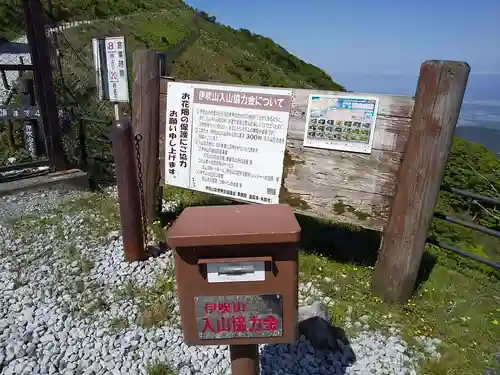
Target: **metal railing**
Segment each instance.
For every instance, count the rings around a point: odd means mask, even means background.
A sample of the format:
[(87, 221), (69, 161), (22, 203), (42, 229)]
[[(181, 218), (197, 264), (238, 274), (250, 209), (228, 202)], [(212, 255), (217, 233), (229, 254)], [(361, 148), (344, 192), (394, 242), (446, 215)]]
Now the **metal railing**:
[[(428, 237), (426, 242), (464, 257), (466, 257), (500, 270), (500, 264), (492, 261), (468, 251), (463, 250), (451, 245), (444, 243), (433, 237)], [(456, 218), (439, 212), (435, 212), (434, 217), (441, 220), (458, 225), (489, 235), (500, 238), (500, 231), (495, 230), (467, 221)], [(492, 197), (485, 196), (472, 192), (448, 186), (442, 186), (440, 191), (445, 191), (481, 202), (489, 205), (500, 206), (500, 200)]]

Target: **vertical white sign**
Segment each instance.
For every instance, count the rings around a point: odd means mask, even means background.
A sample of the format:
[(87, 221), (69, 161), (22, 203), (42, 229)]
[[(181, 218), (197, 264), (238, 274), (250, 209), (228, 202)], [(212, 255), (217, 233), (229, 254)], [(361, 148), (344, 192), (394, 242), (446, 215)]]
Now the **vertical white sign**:
[(292, 92), (288, 90), (257, 87), (243, 87), (175, 82), (168, 82), (165, 145), (165, 168), (166, 184), (204, 192), (253, 203), (278, 203), (281, 184)]
[(125, 43), (124, 37), (108, 37), (104, 39), (106, 61), (108, 90), (109, 94), (109, 100), (112, 102), (129, 102), (129, 97), (128, 78), (126, 58)]
[(194, 93), (193, 87), (189, 85), (179, 84), (172, 85), (168, 84), (165, 143), (165, 169), (166, 183), (170, 185), (187, 188), (190, 188), (190, 171), (192, 144), (192, 134), (193, 130), (192, 121), (193, 97)]

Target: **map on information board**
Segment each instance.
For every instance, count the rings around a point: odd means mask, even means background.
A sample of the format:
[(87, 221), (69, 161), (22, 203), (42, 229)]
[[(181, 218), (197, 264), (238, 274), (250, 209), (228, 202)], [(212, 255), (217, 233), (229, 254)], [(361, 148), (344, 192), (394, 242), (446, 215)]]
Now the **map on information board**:
[(370, 153), (372, 144), (378, 107), (379, 98), (347, 96), (310, 94), (309, 99), (304, 137), (304, 146), (346, 151), (365, 153)]
[(258, 87), (232, 86), (196, 83), (168, 82), (167, 97), (165, 143), (165, 184), (209, 193), (247, 202), (268, 204), (279, 203), (279, 199), (292, 93), (290, 90)]

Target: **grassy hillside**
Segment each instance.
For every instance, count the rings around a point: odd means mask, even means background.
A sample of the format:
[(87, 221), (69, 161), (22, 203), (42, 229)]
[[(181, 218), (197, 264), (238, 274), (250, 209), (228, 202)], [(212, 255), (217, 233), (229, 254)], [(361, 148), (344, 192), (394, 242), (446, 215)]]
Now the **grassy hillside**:
[[(107, 0), (58, 1), (53, 0), (53, 17), (55, 21), (78, 20), (104, 20), (95, 22), (91, 27), (77, 28), (68, 31), (68, 38), (74, 48), (82, 54), (87, 63), (91, 64), (90, 44), (91, 38), (95, 36), (126, 35), (130, 52), (141, 45), (169, 53), (169, 61), (175, 61), (172, 73), (179, 78), (219, 81), (231, 83), (251, 83), (263, 85), (299, 87), (313, 87), (325, 89), (344, 90), (341, 86), (332, 81), (328, 74), (318, 68), (299, 59), (268, 38), (254, 34), (247, 30), (236, 30), (218, 23), (214, 17), (190, 7), (179, 0), (125, 0), (121, 1)], [(22, 31), (22, 21), (18, 0), (6, 0), (0, 6), (0, 37), (9, 38)], [(105, 21), (115, 17), (120, 17), (119, 21)]]
[(254, 34), (246, 30), (236, 30), (217, 23), (213, 18), (182, 4), (172, 5), (166, 10), (149, 13), (141, 13), (125, 16), (117, 21), (98, 21), (89, 26), (84, 26), (66, 31), (66, 35), (72, 46), (77, 48), (85, 60), (90, 64), (91, 60), (90, 39), (96, 36), (125, 35), (130, 53), (138, 47), (146, 47), (167, 53), (171, 74), (180, 79), (191, 79), (276, 86), (301, 87), (312, 87), (324, 89), (343, 90), (343, 87), (332, 81), (331, 77), (320, 69), (299, 59), (268, 38)]
[[(333, 81), (327, 73), (289, 53), (270, 39), (246, 30), (236, 30), (218, 23), (215, 18), (185, 5), (181, 0), (65, 1), (53, 0), (54, 16), (58, 21), (75, 20), (94, 20), (90, 23), (62, 31), (57, 38), (62, 62), (61, 70), (57, 66), (54, 72), (60, 105), (71, 107), (79, 115), (107, 120), (113, 118), (113, 108), (106, 103), (97, 103), (91, 41), (93, 37), (126, 36), (129, 74), (131, 79), (133, 50), (145, 47), (167, 53), (167, 73), (179, 79), (201, 80), (230, 83), (243, 83), (268, 86), (313, 88), (343, 91), (343, 87)], [(105, 142), (106, 126), (92, 121), (86, 123), (90, 156), (110, 160), (111, 154), (109, 142)], [(0, 5), (0, 15), (6, 15), (0, 22), (0, 31), (4, 37), (10, 38), (21, 30), (22, 23), (17, 0), (9, 0)], [(12, 148), (0, 154), (0, 163), (4, 164), (8, 157), (16, 156), (18, 160), (28, 161), (29, 156), (21, 151), (13, 152)], [(66, 148), (71, 158), (77, 158), (76, 134), (66, 134), (68, 143)], [(93, 166), (99, 165), (95, 173), (102, 172), (102, 162), (96, 162)], [(125, 106), (122, 110), (125, 117), (129, 114), (129, 107)], [(22, 143), (22, 135), (17, 125), (17, 137)], [(8, 143), (7, 135), (0, 136), (4, 144)], [(76, 123), (66, 129), (79, 129)]]
[[(443, 179), (443, 184), (489, 196), (500, 199), (500, 160), (484, 147), (455, 136), (451, 154), (450, 154)], [(469, 250), (481, 256), (500, 262), (500, 239), (450, 223), (435, 218), (431, 228), (431, 234), (445, 243), (454, 244), (462, 249)], [(500, 207), (496, 207), (480, 204), (472, 199), (462, 197), (446, 192), (441, 192), (439, 198), (436, 210), (445, 214), (478, 224), (500, 232)]]
[[(178, 5), (182, 2), (179, 0), (122, 0), (118, 1), (114, 0), (52, 0), (52, 7), (53, 21), (60, 22), (78, 20), (89, 20), (119, 16), (142, 11), (155, 11), (169, 7), (172, 5)], [(20, 8), (20, 0), (3, 0), (0, 5), (0, 40), (5, 39), (9, 40), (24, 33), (24, 27), (21, 9)], [(48, 4), (48, 0), (41, 0), (47, 10)]]

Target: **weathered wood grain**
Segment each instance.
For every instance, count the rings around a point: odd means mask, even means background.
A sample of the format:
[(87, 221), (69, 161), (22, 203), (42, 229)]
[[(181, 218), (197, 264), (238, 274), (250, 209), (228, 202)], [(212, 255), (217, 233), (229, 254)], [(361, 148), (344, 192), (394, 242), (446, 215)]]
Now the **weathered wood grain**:
[(381, 150), (399, 152), (403, 152), (408, 136), (411, 124), (411, 118), (396, 117), (382, 116), (378, 116), (376, 123), (372, 147), (375, 150)]
[(132, 123), (135, 133), (141, 135), (142, 139), (139, 145), (141, 167), (144, 196), (145, 214), (150, 221), (156, 219), (157, 199), (157, 189), (159, 173), (158, 160), (159, 130), (160, 126), (159, 121), (159, 116), (160, 112), (159, 105), (159, 66), (156, 52), (149, 49), (142, 49), (134, 51), (133, 72), (133, 81), (132, 100), (133, 114)]
[[(398, 117), (411, 118), (414, 104), (414, 98), (407, 96), (402, 96), (379, 94), (350, 93), (333, 91), (310, 89), (282, 88), (273, 87), (272, 89), (293, 90), (291, 114), (293, 118), (305, 120), (308, 100), (309, 95), (314, 93), (339, 95), (370, 96), (375, 96), (380, 99), (378, 113), (378, 115)], [(227, 86), (256, 87), (260, 86), (229, 84), (214, 82), (186, 81), (181, 81), (187, 83), (194, 83)], [(161, 77), (160, 90), (160, 94), (166, 94), (167, 90), (167, 85), (168, 79), (165, 77)]]
[(373, 287), (387, 302), (404, 302), (412, 295), (420, 266), (429, 228), (440, 189), (441, 182), (459, 114), (470, 70), (469, 65), (463, 62), (430, 60), (422, 63), (416, 96), (415, 111), (398, 178), (399, 183), (393, 199), (392, 211), (384, 234), (373, 280)]
[(379, 194), (391, 197), (395, 190), (397, 174), (401, 161), (402, 153), (386, 152), (372, 149), (372, 154), (362, 154), (312, 148), (304, 148), (301, 141), (288, 139), (287, 149), (292, 160), (293, 167), (289, 173), (289, 178), (292, 173), (303, 186), (302, 190), (309, 189), (313, 192), (317, 188), (327, 187), (331, 188), (332, 192), (346, 189), (355, 191)]
[(311, 188), (303, 183), (303, 181), (297, 179), (295, 175), (292, 174), (287, 177), (285, 182), (286, 192), (280, 200), (284, 203), (290, 204), (296, 212), (309, 216), (317, 217), (335, 222), (347, 223), (369, 229), (379, 231), (383, 231), (387, 222), (390, 209), (391, 198), (375, 194), (344, 189), (338, 190), (323, 186)]

